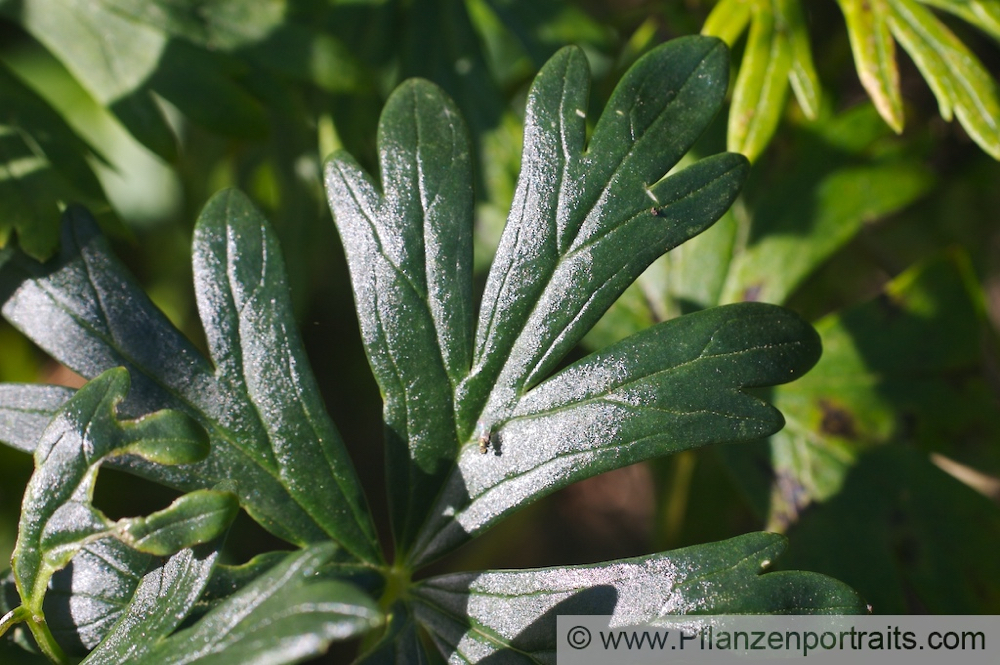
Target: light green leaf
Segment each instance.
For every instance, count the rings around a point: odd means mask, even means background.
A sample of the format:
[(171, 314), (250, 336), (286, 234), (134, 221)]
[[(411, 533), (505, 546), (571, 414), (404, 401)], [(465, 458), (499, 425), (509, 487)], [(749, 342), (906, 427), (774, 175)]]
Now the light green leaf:
[(752, 1), (746, 0), (719, 0), (706, 19), (701, 32), (704, 36), (713, 36), (722, 39), (728, 46), (732, 47), (745, 30), (750, 21)]
[(942, 23), (927, 9), (914, 0), (889, 0), (889, 24), (893, 33), (912, 58), (932, 89), (938, 101), (942, 117), (949, 121), (953, 109), (963, 127), (982, 149), (1000, 161), (1000, 91), (992, 77), (975, 55)]
[(806, 117), (812, 120), (817, 118), (820, 110), (821, 86), (813, 61), (808, 30), (799, 0), (776, 0), (780, 12), (786, 23), (792, 50), (792, 62), (789, 75), (791, 84), (797, 100)]
[(806, 165), (771, 191), (755, 210), (749, 244), (735, 255), (722, 295), (722, 302), (753, 300), (781, 303), (825, 260), (854, 237), (866, 223), (879, 219), (908, 205), (927, 192), (933, 183), (930, 173), (921, 164), (906, 160), (866, 165), (851, 165), (820, 173)]
[(724, 541), (647, 556), (592, 565), (520, 571), (491, 571), (450, 575), (428, 579), (416, 587), (414, 607), (417, 617), (450, 663), (492, 662), (501, 653), (508, 663), (552, 663), (555, 657), (556, 617), (561, 614), (609, 614), (618, 625), (642, 624), (662, 616), (692, 614), (757, 614), (864, 613), (866, 604), (844, 584), (814, 573), (794, 572), (760, 574), (785, 549), (785, 540), (776, 534), (754, 533)]
[(102, 188), (86, 160), (93, 155), (93, 150), (77, 136), (56, 111), (0, 64), (0, 246), (5, 245), (15, 231), (21, 249), (36, 259), (45, 260), (55, 251), (59, 234), (60, 203), (82, 202), (95, 206), (106, 204)]
[(587, 357), (534, 388), (523, 397), (509, 419), (491, 433), (492, 454), (483, 456), (474, 445), (463, 449), (457, 469), (442, 492), (432, 519), (418, 544), (417, 561), (425, 562), (464, 542), (522, 505), (578, 480), (653, 457), (713, 443), (751, 440), (772, 434), (783, 426), (782, 415), (763, 401), (743, 392), (744, 388), (772, 385), (792, 380), (812, 367), (821, 352), (814, 330), (791, 312), (771, 305), (750, 303), (702, 311), (655, 326)]
[(837, 0), (845, 16), (855, 62), (861, 82), (883, 118), (896, 133), (901, 133), (904, 125), (904, 117), (894, 43), (889, 28), (889, 11), (888, 0)]
[(170, 160), (176, 153), (175, 138), (156, 102), (142, 88), (155, 71), (167, 47), (168, 37), (161, 30), (149, 25), (143, 25), (113, 11), (101, 0), (29, 0), (9, 4), (2, 9), (10, 18), (18, 22), (56, 56), (97, 101), (111, 109), (135, 137), (160, 156)]
[(98, 102), (110, 109), (139, 141), (164, 158), (171, 159), (176, 155), (175, 139), (154, 96), (154, 91), (174, 104), (190, 118), (225, 136), (253, 137), (265, 134), (268, 128), (262, 106), (236, 81), (245, 74), (245, 66), (219, 52), (264, 39), (284, 15), (284, 2), (235, 3), (116, 0), (24, 0), (2, 9), (51, 51)]
[(810, 501), (824, 501), (837, 493), (859, 453), (872, 445), (908, 440), (975, 468), (994, 474), (1000, 471), (1000, 458), (991, 444), (1000, 434), (990, 389), (982, 375), (984, 359), (980, 341), (985, 335), (978, 289), (969, 290), (974, 281), (962, 256), (946, 256), (912, 268), (891, 282), (882, 296), (817, 322), (826, 352), (816, 368), (793, 386), (777, 388), (773, 399), (788, 419), (790, 425), (772, 440), (774, 471), (788, 491), (774, 498), (771, 528), (784, 528)]
[(233, 495), (209, 490), (199, 490), (184, 495), (172, 503), (169, 507), (148, 516), (125, 519), (119, 523), (118, 532), (120, 538), (130, 546), (138, 550), (159, 556), (167, 556), (193, 543), (207, 542), (226, 529), (236, 516), (239, 504)]
[(1000, 40), (1000, 0), (919, 0), (924, 4), (938, 8), (951, 13), (978, 27), (989, 34), (995, 39)]
[(458, 449), (452, 392), (471, 364), (472, 309), (471, 244), (472, 192), (469, 150), (465, 127), (454, 105), (434, 85), (417, 79), (400, 87), (387, 102), (380, 124), (379, 147), (384, 194), (379, 193), (374, 182), (344, 153), (335, 155), (325, 168), (330, 204), (347, 253), (366, 352), (385, 400), (387, 470), (397, 547), (408, 549)]
[(49, 353), (84, 376), (92, 377), (110, 367), (125, 366), (131, 370), (133, 389), (122, 409), (133, 416), (166, 406), (192, 414), (210, 434), (211, 451), (207, 461), (168, 469), (128, 458), (120, 466), (183, 490), (206, 489), (231, 479), (242, 506), (268, 530), (296, 544), (336, 537), (358, 558), (380, 560), (373, 529), (348, 456), (323, 406), (294, 325), (280, 253), (270, 228), (242, 195), (226, 191), (210, 201), (195, 231), (196, 294), (217, 370), (167, 321), (113, 256), (87, 213), (77, 208), (68, 209), (60, 258), (44, 266), (20, 257), (5, 266), (4, 315)]
[(786, 18), (769, 2), (762, 4), (754, 3), (750, 30), (743, 59), (734, 89), (728, 127), (727, 149), (745, 154), (750, 160), (755, 160), (769, 142), (783, 114), (789, 77), (792, 71), (793, 53), (791, 30)]
[(332, 544), (318, 544), (288, 556), (282, 562), (209, 612), (193, 626), (175, 634), (133, 661), (134, 665), (252, 665), (296, 663), (323, 653), (332, 641), (348, 639), (378, 627), (384, 619), (372, 600), (355, 588), (342, 582), (317, 580), (315, 576), (319, 568), (335, 553)]

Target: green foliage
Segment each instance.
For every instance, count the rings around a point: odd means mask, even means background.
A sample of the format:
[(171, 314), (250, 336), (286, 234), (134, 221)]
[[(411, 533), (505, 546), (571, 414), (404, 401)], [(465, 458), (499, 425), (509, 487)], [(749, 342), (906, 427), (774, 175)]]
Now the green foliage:
[[(1000, 159), (1000, 90), (984, 65), (961, 39), (925, 5), (956, 15), (996, 39), (1000, 39), (1000, 2), (985, 0), (837, 0), (845, 19), (858, 77), (883, 119), (897, 133), (903, 132), (905, 115), (896, 52), (897, 41), (910, 56), (936, 97), (942, 119), (951, 121), (953, 114), (981, 148), (996, 159)], [(729, 116), (728, 148), (756, 159), (771, 140), (784, 111), (786, 93), (790, 84), (806, 117), (816, 119), (820, 108), (820, 81), (813, 63), (810, 41), (800, 0), (719, 0), (703, 26), (702, 34), (719, 36), (732, 46), (750, 25)]]
[[(40, 664), (62, 651), (71, 662), (285, 662), (308, 659), (338, 642), (327, 662), (359, 648), (366, 662), (440, 662), (439, 651), (456, 661), (521, 654), (530, 662), (550, 658), (552, 617), (566, 609), (607, 612), (699, 602), (708, 611), (851, 611), (862, 604), (843, 584), (811, 573), (757, 573), (777, 556), (788, 537), (779, 567), (816, 570), (851, 584), (877, 612), (1000, 612), (998, 418), (1000, 289), (995, 210), (1000, 209), (996, 82), (997, 0), (609, 2), (554, 0), (181, 0), (0, 0), (0, 285), (5, 316), (23, 331), (0, 325), (0, 382), (66, 381), (46, 352), (93, 380), (84, 390), (29, 383), (0, 383), (0, 507), (0, 553), (24, 560), (0, 577), (0, 662)], [(706, 40), (657, 50), (660, 41), (701, 30), (734, 46), (730, 116), (710, 120), (727, 92), (724, 50)], [(41, 434), (63, 422), (67, 449), (29, 477)], [(106, 456), (90, 456), (78, 410), (89, 393)], [(386, 500), (377, 445), (380, 407), (386, 424)], [(693, 576), (669, 584), (645, 570), (691, 567)], [(333, 207), (346, 254), (336, 246), (324, 197)], [(121, 437), (146, 423), (149, 446)], [(222, 536), (237, 502), (248, 515)], [(200, 209), (191, 270), (189, 224)], [(124, 248), (119, 217), (140, 240)], [(503, 625), (485, 608), (498, 603), (508, 609)], [(613, 588), (623, 602), (613, 608), (599, 590)], [(19, 514), (24, 486), (36, 497)], [(185, 433), (172, 446), (162, 427)]]
[[(785, 547), (781, 535), (758, 533), (670, 552), (588, 566), (433, 576), (414, 584), (412, 575), (514, 511), (570, 483), (639, 461), (708, 444), (747, 441), (776, 433), (785, 421), (753, 390), (792, 381), (817, 363), (821, 345), (813, 328), (790, 310), (761, 303), (731, 304), (663, 322), (560, 369), (560, 363), (619, 296), (658, 257), (711, 226), (729, 208), (747, 174), (745, 157), (725, 153), (675, 168), (719, 110), (728, 78), (728, 52), (719, 40), (688, 36), (653, 49), (628, 70), (587, 138), (589, 66), (580, 49), (562, 49), (542, 69), (528, 94), (522, 167), (511, 211), (475, 324), (472, 275), (472, 151), (460, 113), (441, 89), (425, 80), (408, 81), (389, 98), (379, 123), (380, 179), (371, 178), (347, 152), (335, 153), (326, 165), (326, 186), (350, 269), (365, 349), (384, 401), (386, 459), (395, 559), (386, 564), (352, 463), (318, 393), (292, 315), (283, 261), (273, 230), (245, 196), (232, 189), (212, 197), (196, 224), (192, 251), (195, 288), (209, 359), (173, 327), (116, 259), (85, 209), (67, 209), (59, 257), (43, 265), (20, 254), (3, 266), (3, 312), (7, 320), (54, 357), (91, 380), (79, 392), (18, 384), (3, 391), (1, 439), (35, 454), (36, 468), (26, 492), (11, 581), (4, 584), (3, 629), (25, 642), (25, 623), (42, 653), (58, 664), (86, 653), (83, 663), (293, 663), (324, 652), (331, 642), (367, 634), (362, 662), (423, 660), (422, 630), (447, 658), (475, 663), (495, 653), (523, 662), (540, 662), (553, 654), (555, 613), (643, 613), (638, 620), (688, 613), (861, 612), (865, 603), (844, 583), (812, 573), (759, 574)], [(110, 520), (91, 504), (98, 465), (104, 462), (187, 493), (151, 516)], [(221, 536), (235, 515), (236, 502), (266, 530), (300, 548), (233, 569), (216, 562)], [(110, 616), (96, 608), (72, 611), (75, 590), (101, 582), (125, 593)], [(61, 641), (45, 620), (45, 599), (60, 588), (71, 608)], [(71, 561), (70, 581), (58, 586), (53, 576)], [(502, 626), (483, 603), (505, 605)], [(39, 440), (30, 432), (51, 416)]]

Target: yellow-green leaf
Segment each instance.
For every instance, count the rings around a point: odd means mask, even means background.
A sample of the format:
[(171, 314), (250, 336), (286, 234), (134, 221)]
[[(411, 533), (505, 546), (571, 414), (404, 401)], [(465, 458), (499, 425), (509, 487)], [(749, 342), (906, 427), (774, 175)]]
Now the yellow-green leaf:
[(845, 17), (853, 54), (860, 80), (882, 117), (897, 133), (901, 133), (904, 125), (904, 117), (895, 49), (887, 18), (889, 10), (885, 0), (838, 0)]

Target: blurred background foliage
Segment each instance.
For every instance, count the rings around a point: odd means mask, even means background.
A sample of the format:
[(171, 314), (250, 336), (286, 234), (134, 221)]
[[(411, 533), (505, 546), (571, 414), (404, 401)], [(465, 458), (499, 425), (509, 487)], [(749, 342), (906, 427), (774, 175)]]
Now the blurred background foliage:
[[(806, 378), (770, 392), (789, 424), (771, 440), (688, 453), (600, 476), (541, 501), (440, 565), (453, 568), (506, 567), (588, 562), (694, 544), (763, 528), (788, 534), (792, 545), (778, 565), (830, 573), (859, 589), (878, 613), (1000, 613), (1000, 344), (1000, 109), (995, 72), (1000, 71), (1000, 0), (65, 0), (0, 0), (0, 240), (43, 259), (57, 247), (59, 209), (71, 200), (88, 204), (161, 309), (196, 341), (200, 340), (191, 284), (189, 244), (195, 214), (214, 191), (232, 185), (249, 193), (272, 221), (282, 238), (300, 325), (328, 406), (350, 447), (375, 511), (384, 521), (380, 400), (360, 345), (346, 270), (322, 191), (319, 166), (330, 151), (345, 146), (370, 170), (376, 167), (375, 125), (384, 99), (400, 80), (419, 75), (438, 83), (455, 99), (469, 123), (477, 155), (476, 265), (482, 275), (499, 236), (518, 174), (524, 94), (537, 68), (563, 44), (583, 46), (594, 71), (592, 118), (628, 65), (664, 39), (700, 32), (721, 36), (733, 49), (732, 101), (694, 153), (737, 149), (755, 160), (751, 179), (734, 208), (715, 227), (656, 262), (604, 317), (585, 342), (595, 349), (658, 321), (721, 303), (756, 299), (787, 305), (813, 321), (823, 337), (825, 356)], [(5, 324), (0, 329), (0, 381), (80, 383)], [(113, 517), (159, 509), (171, 499), (170, 491), (106, 470), (95, 501)], [(31, 459), (0, 447), (0, 558), (8, 560)], [(244, 518), (229, 541), (234, 560), (279, 545)]]

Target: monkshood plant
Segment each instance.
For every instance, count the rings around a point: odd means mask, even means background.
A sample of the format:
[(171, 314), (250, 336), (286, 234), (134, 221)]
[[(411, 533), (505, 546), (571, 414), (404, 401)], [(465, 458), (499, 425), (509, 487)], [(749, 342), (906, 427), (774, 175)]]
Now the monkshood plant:
[[(386, 459), (394, 558), (386, 560), (349, 456), (322, 403), (294, 324), (281, 252), (267, 222), (240, 192), (224, 191), (208, 202), (196, 226), (193, 246), (195, 287), (210, 360), (172, 326), (115, 258), (87, 212), (73, 207), (65, 215), (60, 256), (46, 264), (13, 255), (3, 270), (3, 315), (47, 352), (91, 381), (78, 391), (53, 386), (7, 385), (0, 390), (0, 433), (5, 443), (35, 454), (36, 470), (26, 491), (13, 565), (3, 584), (0, 654), (12, 661), (90, 664), (291, 663), (322, 654), (333, 641), (362, 636), (360, 663), (427, 663), (431, 644), (452, 662), (553, 662), (557, 614), (607, 614), (622, 622), (642, 622), (668, 614), (862, 612), (865, 604), (843, 583), (809, 572), (760, 573), (785, 547), (780, 535), (754, 533), (711, 544), (594, 565), (459, 573), (416, 580), (415, 573), (532, 501), (583, 478), (643, 460), (703, 445), (759, 439), (782, 428), (782, 415), (749, 390), (792, 381), (816, 363), (821, 350), (815, 331), (788, 309), (754, 302), (718, 307), (663, 322), (561, 369), (559, 362), (652, 260), (707, 228), (729, 208), (749, 169), (740, 154), (718, 154), (671, 172), (721, 107), (728, 79), (726, 47), (714, 38), (690, 37), (659, 46), (628, 70), (587, 140), (588, 64), (581, 50), (566, 47), (544, 65), (528, 96), (522, 168), (516, 198), (476, 316), (472, 293), (473, 188), (467, 132), (454, 104), (431, 82), (411, 79), (389, 98), (379, 124), (380, 183), (342, 152), (328, 160), (325, 175), (330, 204), (346, 250), (366, 352), (384, 399)], [(94, 483), (103, 462), (185, 492), (172, 506), (151, 515), (112, 521), (92, 504)], [(297, 550), (264, 554), (239, 567), (218, 563), (218, 550), (238, 507)]]

